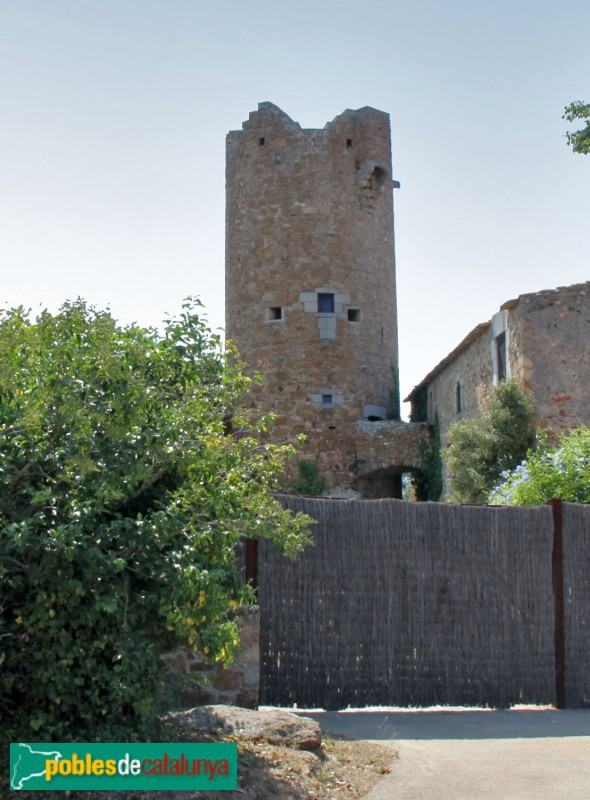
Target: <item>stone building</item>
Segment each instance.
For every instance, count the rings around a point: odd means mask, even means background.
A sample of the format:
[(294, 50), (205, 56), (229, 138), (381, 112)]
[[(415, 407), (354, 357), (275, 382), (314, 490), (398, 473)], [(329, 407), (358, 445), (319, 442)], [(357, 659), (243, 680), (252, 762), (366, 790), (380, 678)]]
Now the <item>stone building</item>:
[[(484, 408), (492, 386), (504, 378), (516, 377), (534, 395), (536, 414), (541, 425), (554, 434), (582, 423), (590, 425), (590, 282), (522, 295), (505, 303), (489, 322), (481, 323), (415, 387), (407, 399), (412, 403), (412, 418), (433, 423), (437, 418), (440, 429), (442, 446), (446, 444), (446, 432), (456, 420), (477, 417)], [(444, 493), (449, 492), (446, 477)]]
[[(402, 472), (420, 465), (419, 441), (428, 427), (399, 422), (397, 326), (392, 189), (399, 185), (392, 179), (389, 115), (370, 107), (345, 111), (321, 129), (304, 129), (274, 104), (264, 101), (239, 130), (227, 135), (226, 186), (226, 336), (236, 344), (248, 368), (264, 374), (265, 384), (252, 398), (258, 407), (278, 415), (272, 438), (287, 442), (302, 432), (308, 437), (297, 459), (314, 462), (329, 487), (356, 488), (366, 496), (399, 496)], [(295, 464), (290, 479), (296, 475)]]

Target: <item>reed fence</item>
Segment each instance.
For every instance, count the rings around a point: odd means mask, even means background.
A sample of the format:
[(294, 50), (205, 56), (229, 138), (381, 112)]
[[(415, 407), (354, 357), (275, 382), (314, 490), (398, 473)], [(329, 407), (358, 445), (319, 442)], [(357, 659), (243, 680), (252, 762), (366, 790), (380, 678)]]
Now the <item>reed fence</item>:
[[(349, 706), (388, 705), (406, 706), (461, 705), (503, 707), (516, 703), (553, 704), (556, 700), (555, 565), (551, 563), (555, 544), (554, 512), (551, 507), (527, 508), (472, 507), (393, 500), (332, 500), (283, 495), (279, 499), (285, 507), (305, 512), (319, 522), (312, 528), (316, 545), (294, 563), (279, 555), (274, 545), (260, 540), (258, 548), (258, 594), (261, 611), (261, 704), (339, 709)], [(563, 579), (564, 695), (569, 706), (590, 705), (590, 508), (563, 504)]]

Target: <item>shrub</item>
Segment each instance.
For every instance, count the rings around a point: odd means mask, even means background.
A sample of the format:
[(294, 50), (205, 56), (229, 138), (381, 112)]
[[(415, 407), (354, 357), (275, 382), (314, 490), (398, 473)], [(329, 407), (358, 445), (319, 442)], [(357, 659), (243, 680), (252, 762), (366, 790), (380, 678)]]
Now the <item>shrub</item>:
[(198, 301), (186, 302), (178, 319), (168, 320), (163, 334), (136, 326), (119, 327), (110, 315), (79, 302), (65, 304), (55, 316), (44, 311), (34, 322), (22, 308), (5, 311), (0, 317), (0, 612), (1, 723), (5, 737), (41, 740), (126, 740), (131, 736), (148, 736), (169, 677), (159, 653), (178, 644), (200, 649), (211, 659), (230, 659), (237, 645), (237, 628), (230, 611), (249, 599), (237, 576), (235, 545), (245, 536), (269, 536), (293, 556), (305, 545), (307, 518), (284, 511), (270, 495), (293, 448), (260, 443), (259, 434), (270, 420), (239, 410), (250, 381), (224, 357), (220, 341), (199, 318)]
[(448, 433), (448, 446), (443, 454), (448, 468), (451, 487), (451, 502), (485, 504), (491, 490), (498, 482), (502, 473), (513, 468), (521, 462), (535, 442), (535, 435), (532, 396), (513, 379), (498, 383), (492, 391), (487, 410), (480, 416), (474, 419), (459, 421), (451, 426)]
[(529, 452), (525, 461), (512, 470), (502, 473), (503, 482), (490, 494), (489, 502), (500, 505), (541, 505), (551, 498), (559, 498), (566, 501), (580, 503), (590, 503), (590, 428), (583, 426), (563, 434), (558, 443), (553, 447), (546, 443), (534, 452)]
[(325, 489), (325, 483), (320, 474), (317, 464), (308, 460), (303, 459), (298, 462), (298, 470), (300, 479), (294, 484), (293, 488), (298, 492), (305, 495), (316, 496), (321, 494)]

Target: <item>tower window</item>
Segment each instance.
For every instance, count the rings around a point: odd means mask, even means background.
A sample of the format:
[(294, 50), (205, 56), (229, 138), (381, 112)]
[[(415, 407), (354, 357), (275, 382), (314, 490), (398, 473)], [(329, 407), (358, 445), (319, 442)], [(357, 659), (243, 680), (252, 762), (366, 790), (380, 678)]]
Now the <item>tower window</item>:
[(318, 313), (334, 313), (334, 294), (330, 293), (318, 293), (317, 297), (318, 299)]
[(352, 139), (348, 138), (346, 141), (347, 150), (348, 148), (349, 150), (352, 146)]
[(331, 394), (322, 394), (322, 405), (327, 406), (331, 406), (333, 403), (333, 395)]
[(348, 309), (347, 313), (348, 319), (348, 321), (353, 322), (359, 322), (360, 320), (360, 309)]
[(457, 381), (455, 394), (456, 406), (456, 414), (460, 414), (462, 410), (462, 391), (461, 382)]
[(283, 311), (282, 307), (269, 307), (268, 320), (281, 320), (283, 317)]
[(260, 137), (258, 140), (258, 145), (260, 146), (264, 146), (265, 142), (265, 137)]

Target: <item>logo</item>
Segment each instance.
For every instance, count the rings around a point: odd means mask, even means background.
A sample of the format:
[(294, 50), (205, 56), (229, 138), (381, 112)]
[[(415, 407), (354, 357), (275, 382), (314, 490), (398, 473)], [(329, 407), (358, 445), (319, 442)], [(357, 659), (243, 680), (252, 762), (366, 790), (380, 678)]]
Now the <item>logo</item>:
[(161, 743), (138, 744), (134, 743), (37, 743), (11, 743), (10, 748), (10, 789), (15, 790), (121, 790), (125, 789), (150, 790), (226, 790), (237, 789), (237, 744)]

